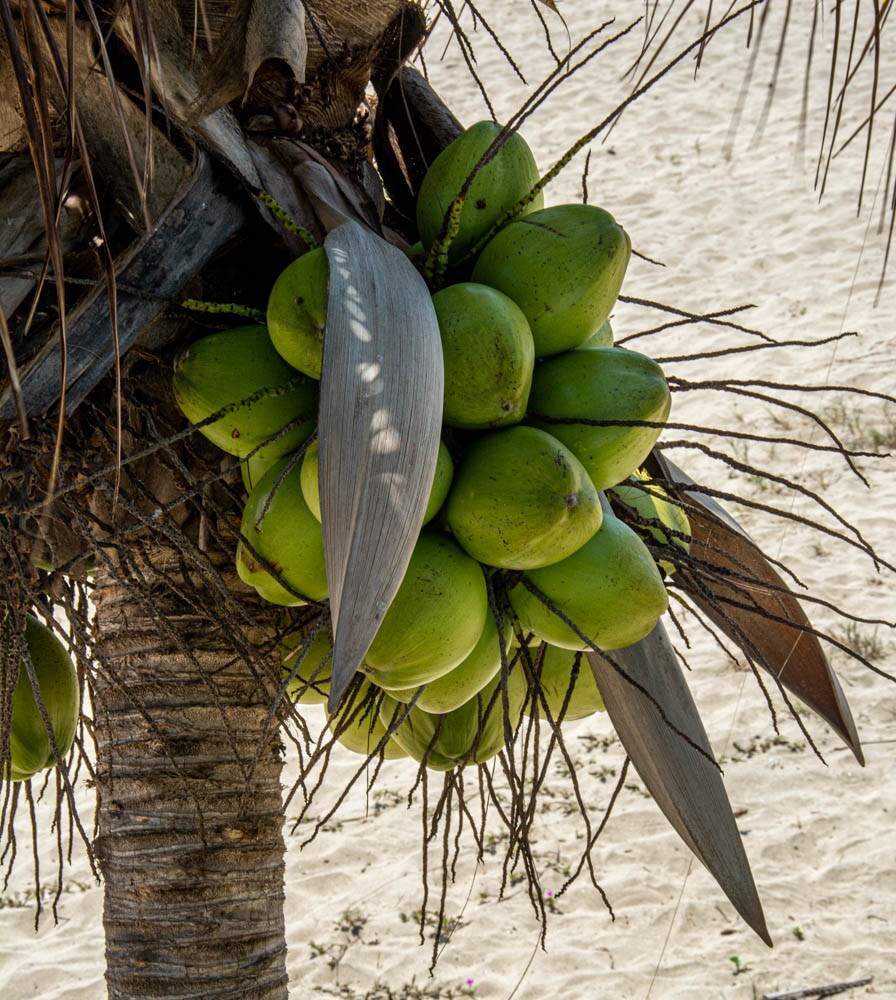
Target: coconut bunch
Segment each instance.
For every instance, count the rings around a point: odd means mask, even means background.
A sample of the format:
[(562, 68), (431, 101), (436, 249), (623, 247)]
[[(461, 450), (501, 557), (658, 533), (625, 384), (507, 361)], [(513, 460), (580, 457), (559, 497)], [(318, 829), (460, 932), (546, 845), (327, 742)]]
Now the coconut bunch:
[[(360, 664), (358, 677), (329, 721), (340, 741), (366, 755), (384, 741), (386, 756), (409, 754), (439, 769), (484, 761), (504, 747), (506, 716), (518, 724), (523, 708), (572, 720), (603, 708), (600, 693), (580, 651), (622, 649), (648, 636), (669, 603), (663, 578), (675, 568), (667, 552), (688, 546), (688, 518), (642, 470), (670, 411), (670, 392), (660, 367), (645, 355), (615, 347), (609, 320), (631, 255), (630, 237), (606, 210), (582, 203), (544, 207), (541, 195), (529, 197), (540, 176), (530, 148), (517, 132), (500, 141), (501, 126), (484, 121), (466, 130), (434, 160), (421, 185), (415, 211), (420, 242), (407, 253), (429, 280), (444, 369), (442, 427), (426, 510), (402, 580)], [(212, 442), (238, 458), (247, 496), (236, 559), (239, 576), (269, 602), (287, 607), (328, 600), (329, 592), (316, 437), (330, 286), (330, 259), (320, 246), (289, 264), (271, 287), (265, 324), (211, 334), (184, 350), (175, 361), (174, 390), (180, 408)], [(290, 692), (298, 702), (331, 702), (332, 637), (320, 627), (291, 634), (282, 651)], [(541, 696), (526, 699), (535, 671)]]

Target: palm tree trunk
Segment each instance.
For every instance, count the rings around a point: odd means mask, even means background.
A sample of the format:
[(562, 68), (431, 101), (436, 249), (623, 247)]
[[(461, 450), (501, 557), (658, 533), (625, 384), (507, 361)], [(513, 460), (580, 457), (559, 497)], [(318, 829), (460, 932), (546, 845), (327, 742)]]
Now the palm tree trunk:
[[(282, 747), (275, 725), (263, 738), (272, 692), (231, 649), (210, 647), (208, 620), (176, 598), (168, 575), (162, 625), (156, 609), (144, 609), (132, 588), (106, 581), (98, 590), (97, 623), (103, 666), (94, 679), (99, 803), (96, 851), (104, 878), (107, 981), (110, 998), (252, 997), (261, 1000), (286, 999), (283, 808), (281, 794)], [(171, 558), (167, 570), (175, 572), (178, 564)]]

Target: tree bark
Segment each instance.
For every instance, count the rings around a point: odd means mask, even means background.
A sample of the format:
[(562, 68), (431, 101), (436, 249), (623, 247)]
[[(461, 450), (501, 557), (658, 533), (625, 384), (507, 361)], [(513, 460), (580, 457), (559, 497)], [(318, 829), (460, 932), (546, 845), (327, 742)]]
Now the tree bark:
[(104, 878), (107, 981), (110, 998), (252, 998), (282, 1000), (288, 996), (284, 921), (284, 817), (281, 794), (282, 746), (275, 723), (264, 732), (276, 684), (265, 684), (233, 650), (209, 642), (208, 619), (185, 603), (178, 605), (171, 582), (179, 566), (171, 553), (166, 566), (160, 608), (144, 610), (133, 589), (107, 580), (97, 591), (97, 626), (102, 664), (94, 679), (99, 800), (96, 851)]

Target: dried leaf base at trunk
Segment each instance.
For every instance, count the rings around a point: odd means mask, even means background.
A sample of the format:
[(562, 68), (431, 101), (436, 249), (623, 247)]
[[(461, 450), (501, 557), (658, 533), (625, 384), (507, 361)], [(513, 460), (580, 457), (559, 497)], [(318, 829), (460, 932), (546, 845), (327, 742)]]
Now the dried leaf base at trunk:
[[(133, 595), (110, 585), (100, 589), (97, 602), (103, 664), (94, 681), (99, 799), (97, 853), (105, 883), (104, 919), (108, 990), (110, 998), (246, 998), (285, 1000), (288, 994), (285, 962), (283, 809), (281, 795), (282, 746), (273, 725), (259, 754), (259, 746), (272, 696), (234, 649), (210, 648), (201, 638), (209, 623), (185, 608), (165, 608), (164, 624), (144, 611)], [(191, 657), (182, 653), (174, 634), (192, 650)]]

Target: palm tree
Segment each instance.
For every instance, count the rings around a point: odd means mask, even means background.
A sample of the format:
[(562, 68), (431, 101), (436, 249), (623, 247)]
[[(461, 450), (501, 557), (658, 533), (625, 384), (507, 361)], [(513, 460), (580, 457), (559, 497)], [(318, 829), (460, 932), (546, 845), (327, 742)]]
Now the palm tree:
[[(286, 618), (242, 584), (232, 567), (242, 505), (239, 470), (201, 437), (187, 431), (171, 391), (171, 356), (217, 315), (183, 308), (187, 299), (263, 306), (272, 274), (348, 218), (389, 244), (413, 242), (413, 200), (427, 164), (460, 130), (455, 118), (406, 60), (426, 36), (423, 10), (411, 0), (371, 4), (334, 0), (193, 3), (153, 0), (106, 6), (0, 1), (4, 29), (0, 78), (0, 190), (17, 227), (0, 237), (0, 325), (6, 361), (0, 409), (3, 431), (0, 528), (3, 538), (2, 604), (8, 609), (0, 705), (7, 735), (12, 692), (23, 651), (14, 637), (29, 606), (51, 619), (54, 605), (66, 610), (66, 633), (94, 708), (79, 731), (74, 759), (96, 779), (98, 810), (92, 849), (104, 880), (108, 988), (111, 997), (286, 997), (281, 770), (284, 738), (301, 739), (303, 722), (284, 698), (277, 645), (287, 631), (320, 620), (327, 610), (314, 605)], [(761, 934), (763, 918), (704, 734), (665, 641), (649, 647), (591, 661), (627, 750), (671, 820)], [(699, 560), (681, 568), (694, 599), (761, 666), (771, 668), (802, 637), (801, 675), (783, 679), (860, 752), (849, 712), (808, 624), (777, 573), (734, 528), (726, 546), (710, 541), (724, 515), (708, 500), (702, 507), (676, 469), (658, 459), (655, 474), (676, 487), (704, 532)], [(705, 825), (672, 792), (674, 773), (710, 808)], [(29, 790), (5, 784), (0, 826)], [(60, 808), (73, 808), (68, 772), (54, 772)], [(769, 591), (744, 606), (737, 585), (759, 579)], [(445, 1), (436, 6), (468, 47), (457, 11)], [(635, 689), (619, 679), (628, 671), (649, 678), (656, 663), (659, 672)], [(369, 156), (371, 144), (390, 198), (387, 204)]]

